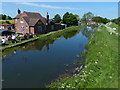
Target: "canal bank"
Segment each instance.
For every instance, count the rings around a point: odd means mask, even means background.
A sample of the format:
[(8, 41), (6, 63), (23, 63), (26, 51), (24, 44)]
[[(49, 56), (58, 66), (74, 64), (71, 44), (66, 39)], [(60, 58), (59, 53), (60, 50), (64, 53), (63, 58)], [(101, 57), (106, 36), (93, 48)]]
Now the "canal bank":
[[(91, 40), (86, 44), (87, 54), (86, 53), (85, 67), (80, 73), (71, 77), (62, 78), (58, 81), (60, 82), (53, 82), (49, 85), (45, 87), (50, 88), (118, 88), (118, 35), (115, 33), (118, 33), (118, 26), (113, 23), (110, 24), (103, 25), (102, 25), (98, 27), (96, 31), (95, 31)], [(110, 34), (112, 33), (110, 32), (116, 32), (114, 33)], [(116, 30), (114, 29), (112, 28), (116, 28)], [(109, 26), (110, 30), (108, 28)], [(107, 27), (105, 26), (107, 25)]]
[(49, 33), (36, 36), (33, 38), (26, 40), (19, 41), (16, 43), (7, 43), (8, 45), (1, 46), (0, 49), (3, 50), (9, 48), (15, 47), (26, 43), (34, 41), (40, 39), (42, 40), (53, 39), (65, 34), (67, 31), (68, 33), (73, 31), (73, 32), (77, 30), (81, 30), (79, 29), (85, 26), (71, 26), (73, 27), (68, 27), (64, 29), (56, 31), (49, 32)]

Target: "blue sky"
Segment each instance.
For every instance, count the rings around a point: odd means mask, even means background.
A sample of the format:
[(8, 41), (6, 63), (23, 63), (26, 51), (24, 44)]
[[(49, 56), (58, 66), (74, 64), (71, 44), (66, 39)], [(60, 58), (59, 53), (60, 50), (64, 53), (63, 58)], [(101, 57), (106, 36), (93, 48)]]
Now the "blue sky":
[(55, 16), (53, 15), (60, 14), (62, 18), (62, 16), (63, 16), (65, 12), (70, 12), (74, 14), (76, 14), (80, 16), (80, 18), (82, 17), (84, 13), (86, 13), (90, 11), (91, 12), (96, 16), (100, 16), (105, 17), (110, 19), (117, 18), (118, 16), (118, 3), (116, 2), (23, 2), (25, 3), (21, 2), (5, 2), (3, 3), (2, 4), (2, 13), (8, 15), (12, 17), (14, 17), (17, 15), (17, 11), (18, 7), (21, 11), (21, 12), (25, 11), (32, 12), (37, 12), (42, 13), (40, 14), (44, 17), (46, 16), (46, 12), (48, 12), (50, 16), (50, 18), (52, 18)]

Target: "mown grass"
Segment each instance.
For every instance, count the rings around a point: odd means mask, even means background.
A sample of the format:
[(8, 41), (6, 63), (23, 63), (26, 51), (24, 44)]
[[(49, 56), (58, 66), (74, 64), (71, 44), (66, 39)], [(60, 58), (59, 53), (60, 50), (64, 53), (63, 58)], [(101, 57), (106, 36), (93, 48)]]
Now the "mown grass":
[(73, 27), (68, 27), (64, 29), (56, 31), (53, 31), (46, 34), (42, 34), (37, 36), (36, 37), (25, 40), (19, 41), (21, 40), (17, 40), (17, 43), (6, 42), (8, 43), (5, 43), (9, 45), (7, 45), (1, 46), (0, 49), (8, 48), (12, 46), (13, 45), (18, 45), (16, 44), (26, 42), (32, 40), (39, 38), (38, 39), (46, 41), (47, 40), (54, 40), (59, 37), (61, 36), (65, 36), (65, 34), (72, 32), (74, 32), (80, 30), (80, 28), (84, 27), (82, 26), (71, 26)]
[[(62, 78), (58, 81), (60, 82), (53, 82), (49, 85), (45, 86), (48, 88), (118, 88), (118, 36), (114, 34), (110, 34), (103, 25), (98, 28), (101, 31), (96, 31), (93, 37), (86, 46), (87, 50), (86, 60), (85, 64), (85, 68), (78, 74), (71, 77)], [(116, 26), (115, 26), (116, 28), (118, 27)]]

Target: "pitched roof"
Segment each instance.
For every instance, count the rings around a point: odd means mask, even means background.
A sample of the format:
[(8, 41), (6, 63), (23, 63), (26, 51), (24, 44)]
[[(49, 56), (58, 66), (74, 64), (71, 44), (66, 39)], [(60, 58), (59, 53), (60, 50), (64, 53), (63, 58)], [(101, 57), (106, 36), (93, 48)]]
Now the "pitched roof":
[(40, 13), (26, 12), (25, 11), (22, 13), (17, 15), (15, 18), (22, 18), (26, 21), (29, 26), (33, 26), (39, 21), (37, 20), (41, 20), (45, 26), (46, 22), (46, 18), (42, 17)]

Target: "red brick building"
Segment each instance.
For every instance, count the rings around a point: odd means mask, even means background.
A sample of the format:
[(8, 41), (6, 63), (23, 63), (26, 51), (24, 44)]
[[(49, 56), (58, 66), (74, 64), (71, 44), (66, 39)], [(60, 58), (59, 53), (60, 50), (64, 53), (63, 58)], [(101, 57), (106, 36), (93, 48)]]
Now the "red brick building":
[(56, 24), (50, 20), (49, 21), (49, 16), (47, 12), (46, 18), (42, 17), (40, 13), (26, 12), (24, 11), (22, 14), (21, 12), (18, 8), (18, 15), (14, 18), (15, 22), (15, 27), (16, 33), (20, 33), (24, 34), (28, 33), (31, 34), (39, 34), (52, 31), (53, 30), (57, 30), (62, 29), (61, 24)]

